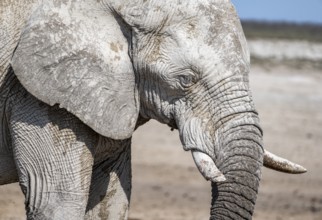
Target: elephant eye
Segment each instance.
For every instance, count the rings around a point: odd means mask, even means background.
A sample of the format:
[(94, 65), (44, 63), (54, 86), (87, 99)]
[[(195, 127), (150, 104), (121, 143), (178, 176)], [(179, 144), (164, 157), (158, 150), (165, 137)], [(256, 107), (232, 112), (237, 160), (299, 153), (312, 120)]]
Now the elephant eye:
[(196, 82), (194, 75), (190, 74), (188, 75), (180, 75), (179, 78), (180, 83), (183, 88), (188, 88), (195, 84), (195, 80)]

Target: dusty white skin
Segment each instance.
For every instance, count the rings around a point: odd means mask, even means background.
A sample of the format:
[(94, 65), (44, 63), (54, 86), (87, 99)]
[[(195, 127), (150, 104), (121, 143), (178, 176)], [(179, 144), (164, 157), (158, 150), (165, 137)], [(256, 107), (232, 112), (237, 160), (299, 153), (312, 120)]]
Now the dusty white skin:
[(8, 0), (0, 2), (1, 36), (0, 44), (1, 96), (1, 114), (3, 126), (0, 161), (0, 174), (9, 172), (8, 176), (0, 176), (1, 184), (19, 180), (26, 199), (27, 219), (89, 219), (127, 219), (131, 185), (130, 162), (130, 138), (135, 128), (152, 118), (179, 130), (181, 140), (185, 150), (191, 150), (197, 166), (205, 178), (219, 183), (213, 185), (213, 196), (211, 219), (217, 218), (250, 219), (254, 208), (263, 160), (262, 133), (248, 84), (249, 54), (239, 20), (230, 1), (218, 0), (159, 1), (139, 0), (98, 0), (80, 1), (76, 0), (12, 1)]

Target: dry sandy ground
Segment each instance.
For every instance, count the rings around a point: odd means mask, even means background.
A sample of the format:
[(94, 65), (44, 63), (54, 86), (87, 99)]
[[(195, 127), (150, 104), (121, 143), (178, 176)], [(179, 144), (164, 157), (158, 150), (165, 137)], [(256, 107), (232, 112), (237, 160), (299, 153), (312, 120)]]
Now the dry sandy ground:
[[(288, 175), (264, 169), (258, 200), (254, 216), (255, 220), (280, 220), (284, 219), (295, 220), (322, 220), (322, 71), (304, 70), (293, 70), (285, 68), (276, 68), (269, 70), (254, 67), (251, 74), (251, 84), (256, 105), (260, 114), (264, 135), (265, 147), (275, 153), (302, 164), (310, 171), (305, 175)], [(167, 126), (152, 121), (142, 127), (135, 133), (133, 143), (133, 190), (130, 215), (131, 220), (179, 220), (208, 219), (210, 200), (210, 184), (203, 179), (194, 166), (190, 153), (183, 151), (176, 131), (171, 132)], [(24, 219), (23, 198), (17, 184), (0, 187), (0, 220), (9, 220)]]
[(286, 59), (291, 60), (308, 60), (318, 62), (322, 62), (322, 43), (316, 43), (302, 40), (302, 41), (298, 40), (294, 40), (290, 41), (291, 40), (263, 39), (252, 39), (248, 41), (248, 45), (252, 56), (263, 59), (273, 59), (281, 61)]

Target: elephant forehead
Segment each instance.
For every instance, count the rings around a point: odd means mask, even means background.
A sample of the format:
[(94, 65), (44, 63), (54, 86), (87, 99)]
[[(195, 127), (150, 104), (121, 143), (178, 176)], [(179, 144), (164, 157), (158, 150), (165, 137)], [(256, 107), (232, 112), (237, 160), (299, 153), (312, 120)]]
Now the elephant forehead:
[[(219, 51), (225, 56), (229, 56), (229, 59), (235, 62), (239, 60), (244, 60), (243, 62), (249, 63), (249, 53), (246, 41), (242, 27), (236, 11), (233, 5), (228, 1), (222, 1), (228, 4), (211, 4), (207, 7), (200, 5), (199, 7), (202, 14), (205, 14), (207, 21), (204, 26), (207, 35), (204, 40), (206, 44), (213, 47)], [(232, 58), (234, 57), (238, 60)]]
[[(167, 16), (167, 20), (163, 24), (164, 27), (170, 27), (173, 31), (171, 32), (178, 36), (181, 34), (178, 39), (182, 41), (179, 44), (191, 43), (191, 45), (183, 45), (193, 48), (198, 47), (203, 50), (204, 50), (206, 46), (212, 47), (208, 50), (218, 53), (222, 53), (223, 56), (227, 56), (230, 52), (236, 52), (238, 56), (238, 59), (243, 59), (248, 60), (249, 54), (246, 41), (238, 16), (234, 7), (229, 0), (216, 1), (212, 0), (200, 0), (198, 1), (178, 1), (177, 4), (173, 2), (168, 4), (170, 5)], [(237, 56), (232, 54), (231, 54), (233, 56)]]

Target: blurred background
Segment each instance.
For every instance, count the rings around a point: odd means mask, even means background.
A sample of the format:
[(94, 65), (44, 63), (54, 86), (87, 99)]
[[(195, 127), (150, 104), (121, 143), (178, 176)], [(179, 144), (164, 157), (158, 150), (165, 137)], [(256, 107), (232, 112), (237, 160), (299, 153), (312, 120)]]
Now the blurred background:
[(249, 0), (232, 0), (233, 3), (238, 11), (239, 15), (242, 20), (252, 20), (272, 22), (283, 22), (303, 24), (307, 23), (316, 24), (322, 24), (322, 1), (320, 0), (285, 0), (281, 1), (277, 0), (259, 0), (255, 1)]
[[(254, 100), (261, 118), (261, 122), (264, 132), (264, 147), (279, 155), (301, 164), (308, 169), (308, 173), (301, 175), (290, 175), (276, 172), (263, 168), (263, 175), (253, 220), (322, 220), (322, 214), (322, 35), (322, 0), (255, 0), (233, 0), (241, 19), (251, 53), (252, 66), (250, 76), (250, 81)], [(130, 220), (191, 220), (208, 219), (210, 203), (210, 183), (204, 180), (195, 167), (190, 153), (183, 150), (178, 137), (177, 131), (172, 131), (166, 126), (152, 121), (138, 129), (133, 138), (133, 186), (130, 216)], [(17, 183), (0, 187), (0, 220), (12, 220), (25, 219), (23, 198)]]
[(322, 0), (309, 0), (305, 1), (299, 0), (285, 0), (281, 1), (275, 0), (266, 1), (260, 0), (256, 1), (244, 0), (245, 1), (232, 0), (242, 21), (243, 28), (249, 44), (253, 63), (257, 64), (258, 62), (265, 61), (263, 64), (268, 63), (270, 67), (272, 62), (290, 65), (297, 68), (306, 68), (308, 64), (321, 70), (322, 60), (322, 50), (321, 46), (322, 40)]

